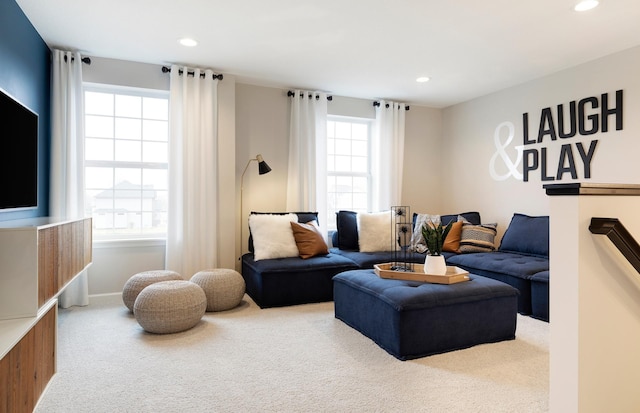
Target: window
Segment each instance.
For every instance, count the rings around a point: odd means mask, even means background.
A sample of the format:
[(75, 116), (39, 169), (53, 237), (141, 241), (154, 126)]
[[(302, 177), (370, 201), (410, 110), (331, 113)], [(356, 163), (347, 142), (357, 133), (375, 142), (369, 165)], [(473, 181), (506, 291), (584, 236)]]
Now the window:
[(130, 88), (84, 85), (85, 117), (85, 195), (86, 215), (93, 218), (94, 240), (166, 237), (168, 189), (168, 92)]
[(370, 208), (370, 192), (372, 178), (370, 169), (371, 137), (372, 121), (368, 119), (329, 116), (327, 124), (327, 151), (328, 155), (327, 178), (328, 230), (336, 229), (335, 213), (340, 210), (350, 210), (358, 212), (367, 212)]

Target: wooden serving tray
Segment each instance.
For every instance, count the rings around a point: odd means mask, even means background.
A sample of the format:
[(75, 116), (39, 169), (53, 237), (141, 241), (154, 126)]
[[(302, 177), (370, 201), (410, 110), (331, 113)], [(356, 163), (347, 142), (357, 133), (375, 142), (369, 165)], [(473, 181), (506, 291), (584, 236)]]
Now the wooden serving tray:
[(442, 284), (452, 284), (471, 280), (467, 271), (455, 266), (447, 266), (447, 271), (445, 275), (425, 274), (424, 271), (424, 265), (416, 263), (412, 264), (413, 272), (400, 271), (396, 270), (391, 270), (393, 263), (374, 264), (374, 270), (377, 275), (382, 278), (415, 281)]

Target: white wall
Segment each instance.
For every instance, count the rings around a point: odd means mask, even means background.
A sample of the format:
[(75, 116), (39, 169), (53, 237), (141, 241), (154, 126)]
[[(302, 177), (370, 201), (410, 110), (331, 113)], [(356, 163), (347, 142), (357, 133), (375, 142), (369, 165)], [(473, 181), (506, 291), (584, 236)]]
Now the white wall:
[(89, 295), (103, 294), (121, 292), (126, 281), (133, 275), (139, 272), (157, 269), (164, 269), (165, 244), (164, 240), (147, 241), (101, 242), (93, 243), (93, 261), (88, 270), (89, 290)]
[(235, 178), (237, 174), (236, 158), (233, 156), (236, 152), (236, 85), (234, 76), (225, 74), (223, 79), (218, 85), (218, 153), (225, 156), (219, 156), (220, 160), (218, 167), (218, 187), (219, 191), (218, 202), (218, 232), (222, 235), (218, 238), (223, 240), (218, 246), (218, 260), (220, 268), (234, 268), (237, 262), (235, 246), (237, 242), (236, 227), (237, 207), (235, 195), (237, 186)]
[[(248, 216), (251, 211), (273, 212), (285, 210), (288, 157), (288, 144), (289, 116), (287, 91), (282, 89), (240, 84), (236, 87), (236, 189), (234, 193), (239, 211), (240, 203), (241, 176), (249, 160), (260, 154), (272, 169), (270, 173), (259, 176), (257, 162), (251, 162), (244, 177), (243, 206), (238, 215), (236, 230), (239, 239), (242, 230), (242, 250), (236, 242), (236, 257), (247, 251), (248, 227)], [(235, 268), (240, 269), (239, 260)]]
[(162, 72), (160, 65), (151, 64), (96, 57), (91, 57), (91, 65), (84, 64), (82, 67), (83, 73), (83, 81), (87, 82), (100, 83), (131, 87), (144, 88), (162, 90), (169, 90), (169, 74)]
[(448, 162), (441, 149), (442, 121), (442, 110), (412, 105), (406, 114), (405, 123), (405, 142), (402, 197), (402, 205), (410, 206), (413, 213), (442, 214), (465, 212), (461, 209), (450, 210), (445, 208), (442, 195), (443, 189), (443, 166)]

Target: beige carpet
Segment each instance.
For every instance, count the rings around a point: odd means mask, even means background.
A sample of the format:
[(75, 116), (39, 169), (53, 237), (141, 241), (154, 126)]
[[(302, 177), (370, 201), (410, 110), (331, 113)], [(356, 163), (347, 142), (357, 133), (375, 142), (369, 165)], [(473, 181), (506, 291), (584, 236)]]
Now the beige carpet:
[(119, 295), (92, 298), (89, 307), (60, 310), (58, 338), (59, 347), (58, 369), (35, 412), (426, 412), (548, 412), (549, 375), (548, 324), (528, 317), (518, 316), (517, 340), (485, 345), (405, 362), (397, 360), (360, 333), (334, 318), (332, 302), (261, 310), (247, 295), (239, 308), (221, 313), (207, 313), (201, 322), (191, 330), (174, 335), (152, 335), (144, 332), (123, 304)]

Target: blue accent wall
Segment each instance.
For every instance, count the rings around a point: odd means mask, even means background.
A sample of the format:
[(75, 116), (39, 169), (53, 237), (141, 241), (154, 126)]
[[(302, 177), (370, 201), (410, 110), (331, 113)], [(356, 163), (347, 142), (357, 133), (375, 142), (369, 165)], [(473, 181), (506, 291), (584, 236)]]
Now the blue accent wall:
[(38, 208), (34, 209), (18, 211), (0, 211), (0, 221), (41, 216), (47, 216), (49, 209), (49, 182), (51, 129), (50, 124), (50, 85), (51, 51), (14, 0), (0, 0), (0, 87), (39, 115), (38, 164)]

